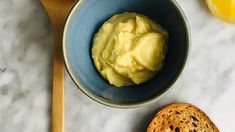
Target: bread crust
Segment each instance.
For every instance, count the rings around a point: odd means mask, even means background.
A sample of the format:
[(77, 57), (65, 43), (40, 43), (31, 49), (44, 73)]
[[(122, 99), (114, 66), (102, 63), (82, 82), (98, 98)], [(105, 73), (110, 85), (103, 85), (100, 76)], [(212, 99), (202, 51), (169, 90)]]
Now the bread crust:
[(219, 132), (219, 130), (216, 126), (206, 114), (201, 110), (197, 107), (191, 104), (187, 103), (173, 103), (166, 106), (159, 111), (151, 122), (147, 129), (147, 132)]

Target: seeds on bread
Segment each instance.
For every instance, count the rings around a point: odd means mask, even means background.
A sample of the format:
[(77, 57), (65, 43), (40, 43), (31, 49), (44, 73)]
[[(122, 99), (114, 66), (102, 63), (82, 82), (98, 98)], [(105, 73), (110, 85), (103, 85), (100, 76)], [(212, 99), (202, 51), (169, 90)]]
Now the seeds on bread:
[(219, 130), (206, 114), (201, 110), (195, 106), (191, 104), (185, 103), (172, 103), (174, 104), (170, 104), (165, 107), (160, 111), (159, 111), (150, 124), (147, 130), (147, 132), (219, 132)]

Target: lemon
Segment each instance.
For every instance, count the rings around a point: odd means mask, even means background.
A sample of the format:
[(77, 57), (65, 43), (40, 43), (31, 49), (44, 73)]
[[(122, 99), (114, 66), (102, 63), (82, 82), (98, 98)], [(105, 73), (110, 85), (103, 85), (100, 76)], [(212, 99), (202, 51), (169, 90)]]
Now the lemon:
[(234, 23), (235, 25), (235, 0), (206, 0), (206, 3), (209, 8), (209, 9), (213, 15), (219, 18), (224, 21), (231, 23)]

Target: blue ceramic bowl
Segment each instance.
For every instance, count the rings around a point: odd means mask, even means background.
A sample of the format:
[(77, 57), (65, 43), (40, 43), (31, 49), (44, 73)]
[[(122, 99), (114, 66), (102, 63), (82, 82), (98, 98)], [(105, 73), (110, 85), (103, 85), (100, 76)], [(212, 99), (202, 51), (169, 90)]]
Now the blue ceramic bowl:
[[(83, 92), (92, 99), (107, 106), (125, 108), (135, 107), (157, 98), (169, 89), (177, 79), (181, 73), (187, 59), (189, 44), (189, 33), (187, 23), (182, 11), (177, 3), (173, 0), (80, 0), (73, 8), (66, 22), (63, 37), (63, 51), (66, 67), (72, 79), (81, 90)], [(165, 61), (165, 64), (162, 70), (151, 80), (141, 85), (137, 85), (120, 88), (111, 85), (99, 74), (94, 65), (91, 55), (91, 50), (93, 38), (95, 34), (105, 21), (115, 14), (129, 11), (140, 13), (148, 16), (157, 22), (168, 31), (169, 35), (168, 50)]]

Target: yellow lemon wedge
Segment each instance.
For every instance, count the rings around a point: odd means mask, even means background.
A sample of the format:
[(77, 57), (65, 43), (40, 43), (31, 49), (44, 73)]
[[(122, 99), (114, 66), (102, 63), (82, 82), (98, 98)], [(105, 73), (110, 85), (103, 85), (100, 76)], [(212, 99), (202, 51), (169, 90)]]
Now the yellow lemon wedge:
[(221, 19), (226, 22), (233, 23), (235, 24), (235, 0), (206, 0), (206, 3), (213, 15)]

